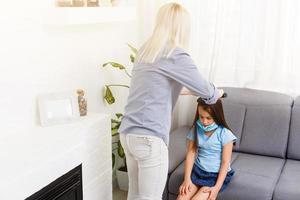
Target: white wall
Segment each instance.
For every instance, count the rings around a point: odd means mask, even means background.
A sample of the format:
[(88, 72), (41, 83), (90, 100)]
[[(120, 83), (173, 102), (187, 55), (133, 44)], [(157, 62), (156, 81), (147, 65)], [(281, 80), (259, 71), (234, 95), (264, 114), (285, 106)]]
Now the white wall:
[(71, 90), (76, 91), (77, 88), (82, 88), (86, 90), (89, 111), (109, 112), (113, 110), (119, 111), (123, 106), (123, 101), (113, 107), (109, 107), (104, 104), (102, 97), (102, 88), (105, 83), (129, 81), (122, 73), (117, 70), (109, 69), (102, 69), (101, 64), (111, 59), (119, 61), (123, 63), (128, 61), (129, 51), (126, 46), (126, 41), (135, 45), (136, 35), (136, 22), (117, 22), (113, 23), (99, 24), (64, 26), (51, 26), (43, 24), (43, 8), (45, 8), (45, 4), (38, 4), (38, 1), (30, 0), (32, 1), (20, 1), (17, 6), (7, 4), (0, 7), (1, 18), (0, 53), (1, 57), (0, 62), (0, 84), (1, 96), (0, 100), (1, 110), (1, 136), (8, 135), (13, 131), (22, 134), (25, 127), (37, 126), (38, 118), (36, 104), (36, 98), (38, 94)]
[[(56, 25), (46, 25), (44, 16), (47, 9), (52, 2), (29, 0), (16, 2), (6, 1), (0, 8), (0, 89), (1, 93), (0, 98), (1, 111), (0, 118), (1, 127), (0, 136), (0, 159), (2, 163), (12, 158), (19, 160), (15, 153), (23, 150), (16, 144), (28, 141), (34, 141), (37, 135), (43, 133), (38, 131), (39, 121), (37, 106), (37, 95), (47, 93), (69, 91), (76, 91), (79, 87), (86, 91), (89, 112), (104, 112), (109, 113), (122, 112), (127, 98), (128, 89), (117, 89), (117, 103), (109, 107), (103, 100), (103, 85), (113, 83), (129, 83), (129, 79), (120, 71), (112, 68), (103, 68), (102, 64), (111, 60), (129, 64), (129, 50), (125, 43), (136, 45), (137, 35), (137, 22), (133, 21), (95, 24), (64, 26)], [(32, 153), (37, 153), (37, 147), (31, 146)], [(23, 165), (22, 161), (17, 161), (19, 165)], [(27, 140), (21, 140), (25, 136)], [(0, 185), (6, 183), (0, 181)]]

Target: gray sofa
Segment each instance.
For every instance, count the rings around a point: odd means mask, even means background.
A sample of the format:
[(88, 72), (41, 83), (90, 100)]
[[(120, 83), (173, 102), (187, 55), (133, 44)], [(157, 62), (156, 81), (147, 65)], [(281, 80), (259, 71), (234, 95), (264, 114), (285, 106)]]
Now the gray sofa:
[[(225, 200), (300, 200), (300, 97), (294, 99), (287, 95), (273, 92), (242, 88), (223, 88), (228, 95), (223, 104), (226, 120), (233, 131), (239, 139), (234, 147), (232, 159), (232, 167), (236, 173), (228, 187), (224, 192), (220, 194), (218, 199)], [(190, 128), (194, 114), (197, 100), (193, 99), (184, 104), (180, 103), (181, 108), (178, 112), (179, 117), (184, 110), (183, 116), (189, 116), (185, 124), (182, 124), (171, 132), (169, 148), (169, 174), (167, 183), (164, 194), (164, 199), (174, 200), (177, 196), (179, 187), (183, 180), (184, 170), (184, 162), (186, 150), (186, 135)]]

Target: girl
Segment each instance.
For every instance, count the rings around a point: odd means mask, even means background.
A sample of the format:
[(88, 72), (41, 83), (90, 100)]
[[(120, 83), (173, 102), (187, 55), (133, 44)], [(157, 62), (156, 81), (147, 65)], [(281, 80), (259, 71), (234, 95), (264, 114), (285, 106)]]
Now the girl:
[(219, 97), (223, 95), (223, 90), (218, 90), (214, 85), (203, 78), (198, 71), (196, 66), (187, 51), (189, 40), (190, 20), (189, 13), (180, 5), (176, 3), (169, 3), (160, 8), (158, 13), (155, 27), (153, 32), (149, 39), (143, 44), (138, 53), (132, 72), (132, 76), (127, 103), (121, 125), (119, 129), (121, 143), (124, 148), (128, 170), (129, 184), (128, 199), (146, 199), (157, 200), (162, 199), (162, 195), (167, 178), (168, 168), (168, 146), (171, 121), (172, 111), (183, 86), (204, 99), (209, 104), (215, 103)]
[(193, 127), (187, 137), (189, 141), (185, 164), (185, 171), (184, 180), (179, 189), (179, 194), (176, 200), (188, 200), (192, 199), (199, 200), (215, 200), (219, 192), (223, 191), (230, 181), (234, 173), (230, 166), (233, 144), (236, 138), (231, 131), (226, 122), (223, 111), (222, 103), (219, 98), (216, 103), (211, 105), (206, 104), (201, 98), (199, 98)]

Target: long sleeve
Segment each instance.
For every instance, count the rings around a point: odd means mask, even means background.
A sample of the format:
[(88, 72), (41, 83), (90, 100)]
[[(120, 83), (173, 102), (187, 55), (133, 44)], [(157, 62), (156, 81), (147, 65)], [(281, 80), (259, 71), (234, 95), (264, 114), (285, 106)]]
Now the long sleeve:
[(178, 82), (183, 86), (184, 86), (201, 97), (207, 104), (212, 104), (216, 102), (219, 97), (219, 93), (216, 87), (210, 82), (205, 79), (199, 72), (191, 57), (180, 49), (175, 49), (173, 54), (170, 59), (166, 60), (166, 62), (169, 61), (169, 63), (165, 63), (165, 65), (160, 65), (162, 66), (162, 70), (166, 76)]

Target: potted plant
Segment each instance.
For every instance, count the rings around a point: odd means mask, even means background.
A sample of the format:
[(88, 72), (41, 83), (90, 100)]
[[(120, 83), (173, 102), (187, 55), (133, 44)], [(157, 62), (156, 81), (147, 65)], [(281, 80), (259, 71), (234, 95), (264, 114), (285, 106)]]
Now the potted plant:
[(119, 134), (118, 130), (120, 126), (121, 122), (121, 119), (123, 115), (121, 113), (117, 113), (115, 114), (116, 118), (115, 119), (111, 119), (111, 129), (112, 137), (117, 139), (115, 139), (113, 140), (112, 145), (116, 144), (116, 148), (113, 149), (112, 158), (112, 167), (114, 168), (116, 164), (116, 156), (114, 153), (115, 150), (117, 150), (117, 154), (120, 159), (122, 159), (122, 166), (116, 169), (116, 175), (118, 184), (120, 189), (123, 190), (127, 191), (128, 189), (128, 178), (126, 160), (125, 153), (123, 148), (120, 142), (119, 138)]
[[(112, 145), (117, 147), (113, 148), (112, 159), (112, 167), (114, 168), (116, 164), (117, 157), (115, 153), (114, 154), (114, 150), (117, 150), (118, 159), (119, 158), (123, 161), (123, 165), (119, 168), (116, 169), (116, 173), (118, 185), (121, 190), (128, 190), (128, 179), (127, 170), (126, 159), (123, 147), (122, 146), (119, 139), (119, 134), (118, 130), (121, 124), (121, 120), (123, 115), (122, 113), (115, 113), (115, 118), (111, 119), (111, 131), (113, 139)], [(113, 94), (113, 87), (122, 87), (129, 88), (129, 86), (128, 85), (120, 84), (110, 84), (104, 86), (104, 98), (106, 102), (110, 105), (114, 103), (115, 103), (115, 98)], [(131, 79), (131, 76), (125, 66), (119, 63), (110, 61), (110, 62), (105, 63), (102, 65), (103, 67), (110, 66), (116, 68), (125, 72), (126, 76), (127, 76)], [(131, 63), (134, 63), (137, 52), (137, 49), (135, 48), (129, 44), (126, 45), (131, 49), (132, 53), (130, 55), (130, 59)]]

